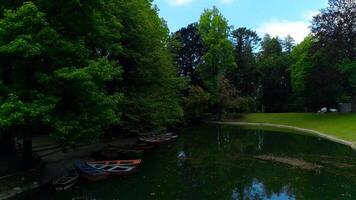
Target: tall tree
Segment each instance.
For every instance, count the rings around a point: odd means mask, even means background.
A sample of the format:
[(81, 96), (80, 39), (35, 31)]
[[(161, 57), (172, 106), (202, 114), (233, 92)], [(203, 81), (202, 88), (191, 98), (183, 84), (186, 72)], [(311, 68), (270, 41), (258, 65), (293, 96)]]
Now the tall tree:
[(242, 96), (254, 96), (256, 95), (258, 80), (258, 72), (256, 66), (256, 58), (254, 53), (260, 41), (260, 39), (255, 31), (245, 28), (238, 28), (232, 32), (232, 37), (234, 38), (235, 50), (235, 56), (236, 62), (238, 67), (228, 76), (240, 91)]
[(314, 17), (312, 23), (312, 32), (314, 37), (317, 38), (317, 43), (318, 47), (324, 47), (328, 48), (333, 49), (335, 59), (341, 59), (346, 57), (351, 60), (351, 59), (355, 59), (356, 55), (356, 1), (352, 0), (329, 0), (329, 4), (327, 8), (322, 10), (320, 14)]
[(312, 67), (313, 66), (311, 49), (313, 45), (313, 39), (310, 37), (306, 37), (303, 41), (294, 48), (291, 53), (291, 57), (292, 63), (290, 67), (291, 77), (291, 82), (295, 98), (294, 102), (299, 109), (305, 110), (307, 97), (306, 94), (306, 76), (309, 74)]
[(179, 42), (179, 47), (176, 53), (176, 57), (175, 61), (178, 68), (178, 76), (189, 77), (191, 85), (195, 85), (200, 84), (200, 79), (196, 70), (201, 61), (204, 51), (203, 42), (197, 28), (198, 23), (193, 23), (184, 28), (181, 29), (175, 33), (173, 37)]
[(199, 68), (199, 73), (203, 81), (204, 86), (211, 95), (211, 103), (215, 105), (215, 106), (220, 118), (222, 113), (221, 102), (219, 102), (219, 82), (218, 80), (219, 76), (223, 76), (230, 71), (237, 67), (235, 61), (234, 63), (233, 48), (232, 43), (228, 40), (230, 28), (226, 19), (224, 18), (216, 7), (213, 7), (213, 9), (206, 9), (200, 17), (198, 28), (200, 34), (202, 38), (205, 51), (204, 55), (202, 59), (203, 60)]
[(152, 131), (169, 126), (180, 120), (183, 116), (183, 110), (181, 104), (180, 90), (184, 88), (185, 84), (182, 78), (176, 76), (176, 70), (173, 65), (171, 55), (168, 48), (169, 32), (165, 22), (159, 17), (157, 11), (153, 6), (151, 0), (121, 0), (114, 1), (117, 8), (116, 16), (120, 21), (123, 26), (122, 38), (121, 42), (123, 47), (123, 52), (117, 57), (124, 69), (123, 78), (121, 84), (124, 90), (124, 105), (122, 109), (123, 115), (122, 128), (126, 131), (137, 133)]
[(262, 42), (262, 49), (261, 54), (259, 60), (259, 65), (261, 76), (261, 83), (262, 89), (261, 100), (264, 111), (269, 112), (279, 112), (288, 111), (288, 105), (291, 92), (290, 79), (290, 75), (288, 69), (288, 60), (286, 56), (282, 52), (282, 45), (280, 39), (277, 37), (273, 37), (273, 38), (266, 34)]
[(295, 45), (295, 40), (289, 35), (288, 35), (284, 38), (283, 43), (283, 47), (284, 51), (288, 54), (290, 54), (292, 50)]
[(314, 51), (316, 56), (317, 55), (323, 54), (323, 57), (317, 60), (322, 66), (317, 66), (325, 72), (327, 68), (330, 73), (319, 74), (316, 78), (325, 77), (324, 79), (328, 84), (335, 83), (330, 89), (330, 94), (339, 94), (339, 98), (332, 95), (333, 98), (327, 98), (332, 101), (327, 102), (330, 106), (334, 106), (338, 100), (340, 102), (340, 93), (346, 93), (354, 103), (356, 109), (356, 98), (355, 93), (350, 90), (351, 86), (351, 82), (346, 80), (352, 80), (353, 73), (351, 73), (348, 66), (356, 59), (356, 2), (352, 0), (329, 0), (328, 7), (322, 10), (320, 14), (314, 17), (312, 23), (312, 34), (315, 40)]
[[(70, 8), (76, 10), (81, 10), (87, 15), (86, 22), (93, 31), (90, 37), (81, 25), (81, 21), (74, 20), (70, 21), (79, 26), (70, 26), (63, 22), (61, 18), (54, 17), (58, 12), (46, 14), (47, 9), (46, 5), (55, 5), (56, 1), (36, 1), (36, 4), (32, 2), (26, 2), (16, 9), (5, 10), (4, 17), (0, 19), (0, 80), (2, 89), (0, 100), (0, 105), (3, 109), (0, 113), (1, 128), (5, 133), (20, 132), (24, 134), (25, 161), (29, 161), (31, 157), (31, 135), (45, 129), (64, 142), (74, 142), (81, 138), (93, 137), (103, 133), (105, 129), (114, 124), (118, 123), (120, 116), (119, 108), (120, 94), (118, 90), (107, 91), (107, 83), (120, 77), (121, 70), (117, 62), (108, 59), (108, 53), (101, 55), (90, 53), (102, 46), (97, 45), (91, 46), (89, 41), (116, 34), (118, 38), (120, 28), (119, 21), (114, 25), (106, 26), (102, 24), (99, 25), (93, 16), (107, 16), (102, 9), (103, 2), (90, 6), (79, 5), (72, 2), (63, 3), (59, 9)], [(105, 47), (106, 52), (114, 52), (121, 48), (117, 42), (111, 45), (112, 49)], [(77, 12), (66, 12), (74, 19)], [(100, 19), (108, 22), (112, 20), (112, 16)], [(95, 31), (104, 31), (102, 35), (95, 35)], [(29, 167), (32, 162), (25, 162)]]

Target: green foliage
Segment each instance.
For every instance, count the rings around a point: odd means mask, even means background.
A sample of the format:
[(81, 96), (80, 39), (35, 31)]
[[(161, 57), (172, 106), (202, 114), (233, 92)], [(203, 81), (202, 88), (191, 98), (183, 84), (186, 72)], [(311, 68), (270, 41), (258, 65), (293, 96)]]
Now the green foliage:
[(262, 106), (264, 107), (264, 111), (269, 112), (275, 112), (288, 111), (288, 105), (291, 92), (290, 79), (290, 75), (288, 69), (288, 58), (282, 51), (282, 47), (281, 42), (278, 37), (272, 38), (267, 34), (262, 41), (262, 51), (258, 62), (259, 68), (261, 75), (260, 81), (262, 93), (260, 97)]
[(212, 95), (212, 101), (218, 102), (218, 76), (223, 75), (228, 72), (236, 68), (236, 64), (234, 60), (232, 43), (228, 39), (230, 28), (226, 19), (224, 18), (215, 6), (212, 10), (206, 9), (201, 16), (199, 22), (198, 29), (203, 41), (204, 48), (206, 49), (202, 59), (202, 63), (199, 67), (200, 75), (207, 89)]
[(235, 88), (233, 84), (231, 84), (229, 80), (225, 77), (224, 76), (220, 76), (218, 80), (219, 82), (219, 89), (218, 87), (219, 93), (219, 101), (221, 105), (222, 111), (222, 112), (235, 113), (240, 109), (241, 100), (240, 96), (240, 92)]
[(293, 63), (291, 66), (291, 79), (293, 88), (295, 92), (300, 94), (301, 93), (305, 90), (305, 74), (309, 72), (312, 65), (310, 51), (313, 44), (312, 42), (312, 38), (310, 37), (306, 37), (303, 42), (302, 42), (294, 48), (291, 54), (292, 61)]
[(172, 37), (174, 42), (171, 42), (172, 44), (177, 43), (171, 46), (175, 46), (175, 56), (174, 60), (178, 68), (177, 71), (178, 75), (189, 78), (191, 85), (201, 85), (201, 81), (198, 73), (197, 67), (201, 64), (204, 53), (204, 47), (202, 39), (198, 31), (198, 25), (196, 22), (185, 27), (174, 33)]
[(124, 92), (124, 105), (122, 109), (123, 115), (122, 128), (127, 131), (137, 133), (148, 131), (153, 131), (162, 127), (166, 127), (172, 125), (183, 118), (183, 109), (181, 105), (181, 100), (180, 91), (185, 87), (185, 83), (183, 79), (176, 76), (176, 71), (172, 63), (172, 57), (168, 48), (169, 36), (169, 32), (164, 21), (158, 16), (157, 11), (153, 7), (150, 1), (142, 0), (124, 0), (117, 2), (118, 11), (117, 16), (120, 20), (125, 31), (122, 34), (123, 51), (118, 58), (124, 70), (123, 79), (122, 83)]
[(210, 95), (204, 91), (201, 87), (197, 86), (192, 86), (189, 91), (189, 96), (187, 97), (185, 110), (186, 118), (187, 118), (191, 120), (200, 120), (203, 116), (208, 110), (209, 102)]
[[(35, 126), (47, 126), (52, 134), (63, 142), (75, 142), (82, 138), (89, 138), (96, 137), (112, 126), (118, 124), (121, 116), (119, 106), (122, 99), (122, 95), (117, 87), (109, 87), (109, 84), (118, 83), (121, 79), (121, 68), (112, 56), (120, 52), (121, 48), (118, 42), (120, 37), (119, 31), (121, 27), (119, 22), (109, 10), (102, 10), (103, 1), (98, 4), (91, 4), (91, 7), (84, 6), (86, 20), (80, 21), (73, 20), (69, 22), (62, 18), (57, 18), (58, 12), (52, 13), (43, 13), (59, 5), (51, 1), (44, 2), (39, 1), (35, 3), (26, 2), (15, 10), (5, 10), (4, 17), (0, 19), (0, 56), (1, 104), (3, 108), (0, 115), (2, 129), (9, 129), (21, 127), (26, 127), (29, 135), (36, 131)], [(79, 6), (74, 2), (60, 3), (62, 9)], [(75, 18), (76, 12), (66, 13), (66, 17)], [(86, 25), (91, 24), (87, 28), (80, 25), (85, 21)], [(86, 32), (90, 26), (91, 33)]]
[(242, 96), (251, 96), (255, 97), (257, 94), (258, 73), (256, 56), (253, 51), (256, 50), (260, 42), (260, 39), (255, 31), (245, 28), (238, 28), (231, 33), (235, 41), (235, 56), (236, 62), (238, 67), (235, 70), (228, 74), (228, 77), (241, 93)]
[(346, 59), (341, 64), (340, 63), (338, 67), (341, 72), (347, 79), (347, 88), (346, 88), (349, 94), (353, 97), (355, 97), (356, 95), (356, 62), (354, 59), (353, 61)]
[(56, 99), (50, 97), (46, 97), (41, 95), (37, 95), (35, 100), (30, 103), (25, 103), (19, 100), (18, 96), (10, 93), (8, 98), (0, 102), (0, 125), (1, 129), (5, 129), (13, 126), (18, 125), (22, 126), (31, 123), (36, 122), (38, 119), (44, 123), (50, 123), (50, 114), (54, 107), (56, 102)]
[[(54, 75), (56, 84), (60, 92), (61, 103), (57, 105), (58, 112), (54, 118), (55, 136), (64, 141), (69, 141), (87, 137), (98, 137), (103, 131), (111, 126), (119, 123), (121, 113), (118, 106), (123, 96), (119, 93), (108, 94), (105, 89), (106, 82), (115, 79), (119, 79), (121, 75), (120, 69), (112, 63), (105, 59), (101, 59), (97, 61), (93, 61), (86, 67), (78, 69), (72, 68), (63, 68), (56, 71)], [(66, 106), (70, 104), (70, 109)]]

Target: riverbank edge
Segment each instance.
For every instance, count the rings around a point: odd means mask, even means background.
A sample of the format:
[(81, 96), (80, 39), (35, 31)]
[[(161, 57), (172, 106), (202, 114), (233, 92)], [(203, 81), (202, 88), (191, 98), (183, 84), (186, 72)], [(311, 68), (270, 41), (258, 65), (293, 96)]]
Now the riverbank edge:
[(230, 125), (245, 126), (264, 127), (269, 127), (285, 129), (289, 129), (306, 133), (318, 136), (325, 139), (341, 144), (348, 146), (354, 150), (356, 151), (356, 143), (349, 141), (337, 138), (338, 137), (331, 136), (326, 133), (310, 129), (303, 128), (287, 125), (278, 124), (264, 123), (241, 122), (228, 121), (206, 121), (206, 123), (215, 124)]

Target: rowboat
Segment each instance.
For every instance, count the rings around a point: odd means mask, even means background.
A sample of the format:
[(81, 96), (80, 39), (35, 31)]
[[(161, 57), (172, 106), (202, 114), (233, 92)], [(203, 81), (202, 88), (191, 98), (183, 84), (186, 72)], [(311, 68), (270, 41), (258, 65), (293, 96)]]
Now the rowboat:
[(101, 161), (90, 161), (86, 163), (91, 164), (108, 165), (112, 165), (129, 166), (137, 166), (141, 164), (142, 160), (141, 159), (138, 159), (134, 160), (117, 160)]
[(54, 178), (52, 182), (52, 184), (55, 190), (58, 191), (63, 191), (68, 189), (74, 185), (75, 185), (78, 180), (79, 176), (77, 172), (74, 168), (70, 168), (57, 177)]
[(116, 175), (126, 175), (134, 172), (136, 168), (137, 167), (125, 165), (109, 164), (104, 164), (98, 163), (100, 164), (92, 163), (88, 163), (88, 165), (92, 167), (102, 171), (109, 174)]
[(79, 172), (80, 172), (81, 176), (89, 180), (95, 181), (102, 180), (107, 178), (109, 174), (108, 173), (94, 167), (82, 161), (75, 161), (75, 165)]
[(148, 143), (160, 143), (169, 142), (174, 140), (179, 137), (178, 136), (173, 134), (174, 133), (165, 133), (167, 134), (163, 134), (154, 136), (140, 136), (139, 139), (140, 141)]

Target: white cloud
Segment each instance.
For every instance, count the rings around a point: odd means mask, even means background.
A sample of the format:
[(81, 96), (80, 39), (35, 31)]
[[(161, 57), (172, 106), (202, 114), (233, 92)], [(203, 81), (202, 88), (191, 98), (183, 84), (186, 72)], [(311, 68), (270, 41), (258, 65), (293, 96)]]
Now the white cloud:
[(321, 11), (315, 10), (309, 10), (311, 11), (307, 11), (303, 13), (303, 18), (308, 21), (311, 21), (312, 20), (314, 16), (318, 15), (320, 12)]
[(277, 36), (281, 38), (283, 38), (287, 36), (287, 35), (291, 35), (297, 43), (301, 42), (308, 35), (310, 31), (308, 22), (300, 21), (270, 21), (264, 23), (258, 28), (257, 29), (258, 34), (262, 36), (267, 33), (274, 37)]
[(221, 0), (221, 3), (226, 4), (231, 4), (235, 1), (233, 0)]
[(168, 0), (169, 3), (174, 6), (188, 5), (189, 4), (193, 1), (191, 0)]

